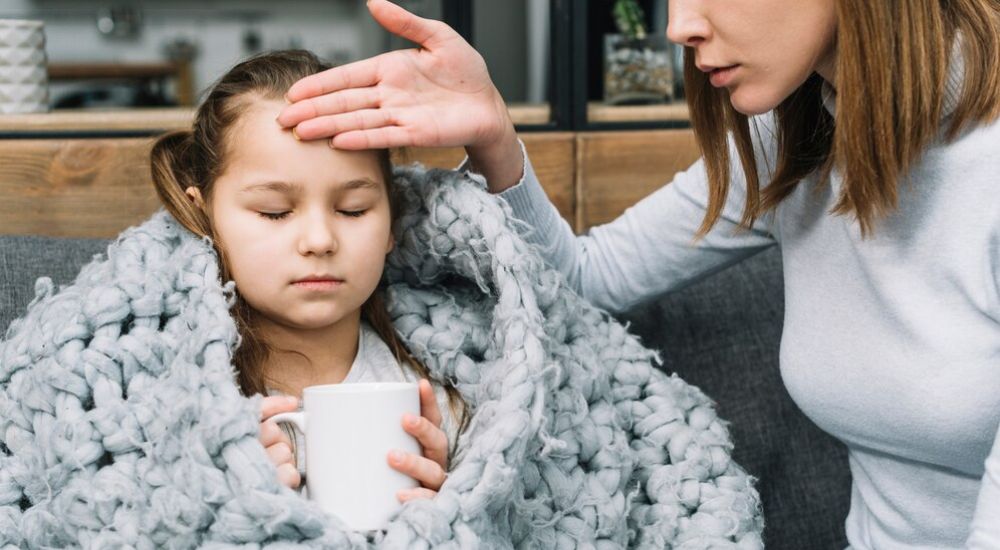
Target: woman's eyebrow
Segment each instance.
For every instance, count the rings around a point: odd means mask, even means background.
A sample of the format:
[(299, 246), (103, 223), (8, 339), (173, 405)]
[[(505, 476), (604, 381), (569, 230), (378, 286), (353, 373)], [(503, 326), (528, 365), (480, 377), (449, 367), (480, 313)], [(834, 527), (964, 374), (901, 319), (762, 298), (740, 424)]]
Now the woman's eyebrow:
[[(297, 182), (274, 181), (267, 181), (269, 182), (258, 183), (245, 187), (241, 192), (274, 191), (292, 194), (300, 192), (303, 186)], [(373, 180), (369, 178), (359, 178), (336, 184), (337, 190), (349, 190), (365, 188), (378, 189), (379, 185)]]

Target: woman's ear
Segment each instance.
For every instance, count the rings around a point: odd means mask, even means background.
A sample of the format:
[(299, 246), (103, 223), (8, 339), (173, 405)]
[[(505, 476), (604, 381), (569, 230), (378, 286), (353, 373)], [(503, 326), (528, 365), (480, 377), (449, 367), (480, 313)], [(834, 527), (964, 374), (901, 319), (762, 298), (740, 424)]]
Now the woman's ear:
[(394, 248), (395, 241), (394, 234), (390, 231), (387, 245), (386, 254), (390, 253)]
[(185, 193), (198, 208), (204, 210), (205, 206), (203, 198), (201, 193), (199, 189), (193, 186), (189, 186), (185, 191)]

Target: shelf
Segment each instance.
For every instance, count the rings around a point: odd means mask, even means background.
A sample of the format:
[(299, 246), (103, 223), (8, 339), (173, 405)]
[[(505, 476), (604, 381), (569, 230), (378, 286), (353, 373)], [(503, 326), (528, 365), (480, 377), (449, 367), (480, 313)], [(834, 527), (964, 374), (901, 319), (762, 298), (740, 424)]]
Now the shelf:
[[(51, 132), (140, 132), (165, 131), (190, 127), (194, 114), (194, 109), (187, 107), (98, 110), (59, 110), (47, 113), (8, 115), (0, 115), (0, 132), (13, 133), (23, 132), (32, 134)], [(509, 111), (515, 124), (544, 124), (550, 120), (550, 107), (546, 104), (522, 104), (510, 106)]]

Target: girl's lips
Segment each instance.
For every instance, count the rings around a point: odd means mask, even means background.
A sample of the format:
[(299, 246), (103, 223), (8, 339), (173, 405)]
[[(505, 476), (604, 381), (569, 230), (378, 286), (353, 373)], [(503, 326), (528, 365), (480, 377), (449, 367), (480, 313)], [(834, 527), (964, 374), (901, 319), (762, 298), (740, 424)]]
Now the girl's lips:
[(344, 281), (333, 279), (315, 279), (313, 280), (302, 280), (294, 282), (293, 286), (306, 290), (322, 291), (327, 290), (332, 290), (342, 285)]
[(716, 87), (725, 87), (732, 83), (735, 73), (739, 66), (734, 64), (733, 66), (725, 67), (712, 70), (709, 74), (710, 83)]

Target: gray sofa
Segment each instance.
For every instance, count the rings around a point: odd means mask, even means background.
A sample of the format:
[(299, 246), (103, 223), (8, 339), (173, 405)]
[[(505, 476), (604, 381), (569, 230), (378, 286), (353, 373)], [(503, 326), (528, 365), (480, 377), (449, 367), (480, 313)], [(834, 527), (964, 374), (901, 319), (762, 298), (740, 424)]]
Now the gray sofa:
[[(772, 249), (700, 283), (646, 305), (622, 317), (648, 346), (661, 350), (666, 370), (676, 372), (715, 399), (736, 440), (735, 459), (757, 478), (764, 505), (766, 545), (772, 549), (840, 549), (846, 546), (842, 527), (850, 499), (850, 480), (844, 447), (812, 424), (790, 399), (781, 382), (777, 364), (783, 312), (780, 254)], [(68, 283), (93, 254), (103, 251), (108, 241), (0, 236), (0, 327), (5, 331), (11, 320), (21, 315), (33, 295), (34, 280), (44, 274), (59, 284)]]

